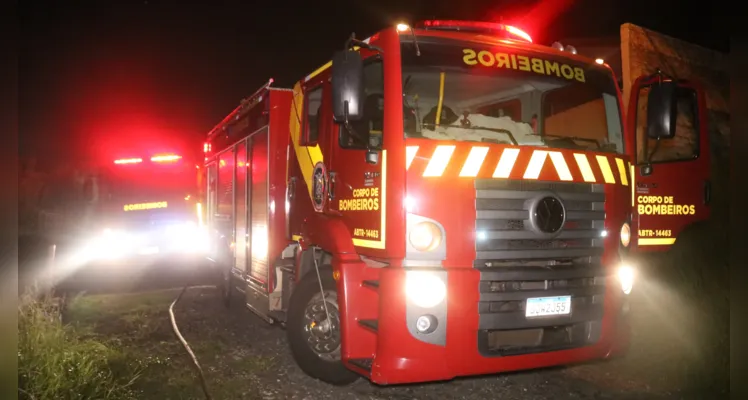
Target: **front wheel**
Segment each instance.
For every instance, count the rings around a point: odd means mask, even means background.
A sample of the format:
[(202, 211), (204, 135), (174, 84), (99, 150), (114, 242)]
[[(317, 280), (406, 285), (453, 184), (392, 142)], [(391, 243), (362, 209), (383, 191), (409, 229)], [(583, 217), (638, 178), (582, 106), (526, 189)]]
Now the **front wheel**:
[(344, 366), (341, 359), (340, 319), (336, 286), (331, 274), (327, 272), (322, 274), (322, 286), (325, 291), (321, 292), (316, 273), (311, 273), (306, 276), (295, 289), (291, 302), (287, 322), (287, 333), (290, 346), (294, 359), (299, 366), (307, 375), (328, 383), (336, 385), (347, 385), (357, 380), (359, 376)]

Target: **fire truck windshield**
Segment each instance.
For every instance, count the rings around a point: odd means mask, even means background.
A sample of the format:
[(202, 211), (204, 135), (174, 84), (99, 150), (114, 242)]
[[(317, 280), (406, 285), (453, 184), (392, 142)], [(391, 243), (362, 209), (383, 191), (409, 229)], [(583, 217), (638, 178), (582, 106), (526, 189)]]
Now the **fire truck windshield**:
[(136, 164), (114, 165), (108, 167), (103, 180), (104, 204), (121, 210), (124, 205), (157, 202), (169, 202), (168, 204), (180, 204), (196, 196), (196, 173), (195, 164), (182, 160), (170, 163), (150, 163), (146, 162)]
[(621, 118), (615, 83), (609, 71), (599, 65), (585, 64), (556, 55), (521, 50), (515, 47), (491, 46), (472, 42), (438, 41), (425, 37), (419, 41), (421, 55), (417, 57), (413, 44), (404, 38), (402, 53), (403, 71), (404, 130), (406, 137), (416, 137), (440, 140), (476, 141), (561, 148), (567, 148), (620, 153), (624, 151)]

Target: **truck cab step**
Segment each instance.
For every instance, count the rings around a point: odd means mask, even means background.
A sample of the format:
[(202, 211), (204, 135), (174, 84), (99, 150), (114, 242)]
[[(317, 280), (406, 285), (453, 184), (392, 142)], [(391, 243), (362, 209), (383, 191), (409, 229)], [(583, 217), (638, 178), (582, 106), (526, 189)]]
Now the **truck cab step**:
[(349, 359), (348, 362), (349, 363), (354, 366), (368, 372), (371, 372), (373, 362), (373, 358), (364, 358), (362, 359)]
[(369, 287), (373, 289), (378, 289), (379, 287), (379, 281), (377, 280), (365, 280), (362, 282), (363, 286)]
[(378, 320), (368, 319), (366, 320), (358, 320), (358, 324), (365, 328), (370, 330), (374, 332), (375, 334), (378, 330)]

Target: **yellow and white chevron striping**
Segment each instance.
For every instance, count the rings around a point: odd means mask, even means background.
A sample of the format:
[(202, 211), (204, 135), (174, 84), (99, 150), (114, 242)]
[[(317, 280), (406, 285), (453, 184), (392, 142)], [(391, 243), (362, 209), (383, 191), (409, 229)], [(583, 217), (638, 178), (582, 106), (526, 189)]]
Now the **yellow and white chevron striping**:
[[(629, 181), (627, 163), (621, 158), (602, 155), (592, 155), (580, 152), (573, 152), (571, 157), (565, 157), (561, 151), (533, 149), (528, 162), (518, 162), (521, 150), (517, 148), (507, 148), (501, 149), (495, 165), (491, 165), (493, 178), (508, 178), (512, 175), (513, 171), (524, 179), (533, 180), (539, 179), (548, 159), (558, 175), (558, 179), (562, 181), (575, 181), (569, 164), (575, 164), (581, 175), (578, 179), (592, 183), (620, 184), (628, 187)], [(490, 148), (486, 146), (473, 146), (466, 156), (456, 157), (456, 145), (438, 145), (433, 150), (423, 149), (419, 146), (406, 146), (406, 169), (409, 170), (417, 156), (427, 161), (422, 176), (427, 177), (440, 177), (444, 175), (451, 163), (462, 163), (458, 167), (460, 177), (477, 177), (487, 160), (493, 158), (489, 156)], [(596, 165), (597, 175), (592, 166)], [(520, 173), (514, 170), (523, 169)]]

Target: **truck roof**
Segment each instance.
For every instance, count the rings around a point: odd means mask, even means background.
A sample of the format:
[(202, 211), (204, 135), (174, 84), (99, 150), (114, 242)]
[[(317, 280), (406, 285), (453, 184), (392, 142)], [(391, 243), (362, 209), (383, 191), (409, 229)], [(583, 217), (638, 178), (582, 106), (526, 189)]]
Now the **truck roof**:
[(207, 138), (210, 140), (217, 135), (233, 122), (242, 118), (246, 113), (263, 100), (264, 95), (272, 91), (289, 91), (292, 89), (282, 88), (277, 88), (271, 87), (273, 80), (272, 78), (251, 95), (241, 100), (240, 104), (219, 123), (207, 133)]

